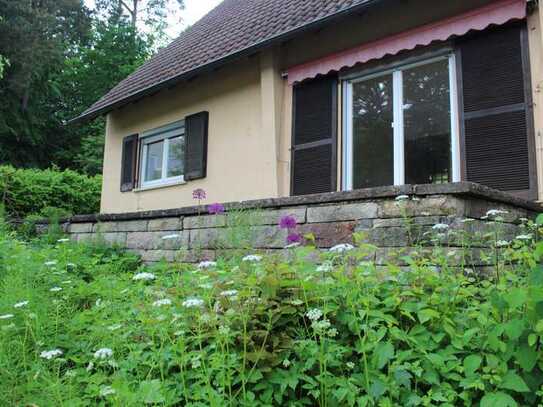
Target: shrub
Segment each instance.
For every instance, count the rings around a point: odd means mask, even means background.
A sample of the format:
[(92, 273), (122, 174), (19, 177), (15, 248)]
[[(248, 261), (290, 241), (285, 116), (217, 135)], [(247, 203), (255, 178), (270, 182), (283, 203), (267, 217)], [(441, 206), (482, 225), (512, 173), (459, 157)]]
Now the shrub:
[(99, 211), (99, 207), (101, 187), (101, 177), (90, 177), (71, 170), (62, 171), (55, 169), (40, 170), (36, 169), (16, 169), (10, 166), (0, 166), (0, 201), (5, 207), (7, 215), (12, 218), (23, 219), (30, 215), (47, 215), (44, 211), (47, 207), (60, 209), (72, 214), (78, 214), (93, 213)]
[[(7, 404), (68, 405), (102, 405), (281, 406), (373, 406), (462, 405), (501, 406), (539, 405), (542, 401), (543, 269), (539, 264), (543, 243), (519, 238), (499, 252), (501, 271), (483, 278), (471, 270), (450, 266), (438, 247), (430, 262), (413, 256), (403, 258), (410, 266), (378, 268), (365, 259), (372, 246), (343, 246), (322, 255), (314, 247), (293, 247), (278, 255), (246, 256), (195, 265), (160, 264), (150, 267), (140, 266), (134, 257), (111, 250), (66, 242), (37, 246), (19, 243), (9, 236), (0, 235), (0, 319), (0, 395)], [(306, 260), (321, 256), (320, 266)]]

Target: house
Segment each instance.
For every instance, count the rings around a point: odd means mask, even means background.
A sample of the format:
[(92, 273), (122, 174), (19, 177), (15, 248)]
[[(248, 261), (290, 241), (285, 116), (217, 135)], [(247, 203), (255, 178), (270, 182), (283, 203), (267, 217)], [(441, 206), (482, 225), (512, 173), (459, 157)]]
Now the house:
[(221, 202), (307, 194), (405, 184), (438, 184), (469, 180), (531, 200), (543, 200), (543, 155), (541, 133), (543, 126), (543, 48), (542, 15), (535, 0), (470, 0), (446, 2), (426, 0), (226, 0), (105, 95), (75, 120), (88, 120), (104, 114), (107, 118), (101, 213), (120, 213), (183, 207), (193, 204), (192, 191), (198, 187), (207, 191), (208, 200)]

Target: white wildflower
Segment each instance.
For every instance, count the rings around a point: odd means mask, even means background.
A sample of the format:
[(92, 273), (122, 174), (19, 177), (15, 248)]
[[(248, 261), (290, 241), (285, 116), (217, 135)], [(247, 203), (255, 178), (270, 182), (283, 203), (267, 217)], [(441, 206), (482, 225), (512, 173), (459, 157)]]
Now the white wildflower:
[(409, 196), (407, 195), (400, 195), (395, 198), (396, 201), (404, 201), (409, 199)]
[(46, 266), (51, 267), (56, 265), (57, 263), (58, 265), (58, 261), (54, 260), (50, 261), (48, 261), (43, 264)]
[(0, 315), (0, 320), (5, 320), (13, 318), (15, 316), (12, 314), (6, 314), (4, 315)]
[(62, 239), (58, 239), (57, 242), (58, 243), (65, 243), (70, 241), (70, 239), (68, 238), (60, 238)]
[(453, 250), (452, 250), (448, 252), (447, 255), (448, 257), (452, 257), (456, 256), (457, 252)]
[(116, 393), (116, 391), (110, 386), (104, 386), (102, 387), (101, 387), (99, 395), (101, 396), (99, 397), (107, 397), (108, 395), (112, 395)]
[(99, 359), (107, 359), (112, 357), (113, 356), (113, 352), (112, 349), (108, 348), (100, 348), (102, 349), (98, 349), (94, 354), (94, 358)]
[(57, 286), (53, 287), (48, 291), (53, 292), (57, 292), (62, 291), (62, 288)]
[(59, 349), (52, 349), (54, 350), (47, 351), (43, 351), (40, 353), (40, 357), (45, 359), (50, 360), (62, 355), (63, 355), (63, 351)]
[(154, 301), (152, 305), (155, 307), (168, 306), (170, 306), (172, 303), (173, 302), (169, 299), (161, 299), (161, 300)]
[(302, 305), (304, 302), (303, 301), (298, 299), (297, 297), (295, 300), (293, 300), (289, 301), (290, 304), (295, 305)]
[(75, 268), (76, 266), (76, 264), (72, 263), (67, 263), (66, 266), (68, 268)]
[(138, 273), (135, 275), (134, 275), (132, 279), (136, 281), (141, 280), (148, 281), (156, 279), (156, 277), (154, 274), (146, 272), (141, 272), (143, 273)]
[(224, 336), (228, 336), (230, 332), (230, 328), (228, 326), (222, 325), (218, 328), (219, 334), (220, 334)]
[(91, 361), (91, 363), (90, 361), (86, 368), (86, 371), (89, 372), (93, 370), (94, 368), (94, 362)]
[(354, 363), (352, 362), (349, 362), (345, 363), (345, 367), (346, 365), (348, 370), (349, 369), (353, 370), (354, 368)]
[(66, 281), (62, 281), (61, 284), (66, 285), (71, 284), (72, 282), (72, 280), (64, 280)]
[(322, 319), (324, 320), (314, 321), (312, 322), (311, 326), (317, 331), (326, 331), (331, 325), (330, 321), (327, 319)]
[(169, 234), (171, 235), (166, 235), (162, 237), (162, 240), (171, 240), (179, 238), (181, 236), (178, 234)]
[(118, 323), (120, 324), (115, 324), (110, 326), (107, 328), (108, 330), (113, 331), (120, 329), (122, 326), (122, 324)]
[(14, 303), (14, 308), (20, 308), (24, 307), (29, 304), (29, 301), (22, 301), (20, 302), (19, 302), (15, 304)]
[(517, 238), (515, 239), (520, 240), (531, 240), (533, 238), (532, 234), (522, 234), (515, 237)]
[(496, 247), (506, 247), (510, 245), (510, 242), (505, 240), (498, 240), (496, 243)]
[(291, 364), (291, 363), (288, 359), (284, 359), (282, 363), (282, 365), (286, 368), (288, 368)]
[(442, 223), (438, 223), (434, 225), (433, 224), (432, 229), (435, 230), (440, 231), (444, 231), (449, 229), (449, 225)]
[(197, 267), (199, 268), (197, 269), (205, 269), (214, 267), (218, 264), (214, 261), (203, 261), (199, 263)]
[(475, 221), (475, 219), (471, 218), (464, 218), (466, 219), (462, 219), (461, 222), (462, 223), (470, 223)]
[(521, 223), (525, 223), (529, 222), (529, 219), (524, 217), (520, 217), (519, 220)]
[(509, 212), (505, 210), (493, 209), (486, 211), (486, 217), (494, 217), (500, 215), (508, 214)]
[(340, 244), (336, 245), (329, 249), (330, 252), (335, 253), (343, 253), (354, 249), (354, 246), (350, 244), (346, 243), (342, 243), (344, 244)]
[(321, 273), (325, 273), (330, 272), (333, 270), (333, 265), (329, 262), (324, 262), (316, 268), (316, 271)]
[(201, 366), (201, 362), (199, 358), (200, 357), (196, 357), (191, 360), (191, 367), (194, 369), (199, 368)]
[(212, 289), (213, 287), (214, 286), (210, 283), (203, 283), (205, 284), (200, 284), (199, 287), (203, 289)]
[(327, 331), (327, 336), (332, 337), (332, 338), (337, 336), (338, 334), (338, 332), (336, 328), (331, 328), (331, 329)]
[(258, 255), (248, 255), (242, 258), (243, 263), (244, 262), (259, 262), (262, 260), (262, 256)]
[(184, 301), (183, 300), (182, 306), (188, 308), (199, 307), (203, 307), (204, 305), (204, 300), (197, 298), (190, 298)]
[(221, 292), (220, 295), (220, 296), (227, 297), (233, 297), (237, 296), (238, 292), (238, 291), (234, 289), (235, 290), (226, 290)]
[(316, 321), (320, 319), (323, 315), (322, 311), (319, 309), (315, 308), (306, 312), (306, 317), (311, 320), (314, 321)]

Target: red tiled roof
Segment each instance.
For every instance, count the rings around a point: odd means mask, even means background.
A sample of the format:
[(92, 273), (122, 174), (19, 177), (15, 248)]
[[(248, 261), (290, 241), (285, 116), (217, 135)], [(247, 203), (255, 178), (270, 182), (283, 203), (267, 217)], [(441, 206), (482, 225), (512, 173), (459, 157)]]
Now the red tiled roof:
[(332, 18), (370, 4), (378, 0), (224, 0), (221, 4), (184, 32), (168, 46), (162, 49), (133, 73), (118, 84), (77, 118), (75, 120), (90, 119), (151, 93), (164, 86), (169, 86), (207, 66), (226, 62), (229, 57), (234, 57), (248, 51), (253, 51), (268, 44), (272, 41), (285, 38), (308, 26), (324, 23)]

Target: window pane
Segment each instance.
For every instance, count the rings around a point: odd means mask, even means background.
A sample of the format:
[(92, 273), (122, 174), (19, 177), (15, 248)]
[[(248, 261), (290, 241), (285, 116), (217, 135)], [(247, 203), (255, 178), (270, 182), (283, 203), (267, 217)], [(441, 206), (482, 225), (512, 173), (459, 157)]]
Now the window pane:
[(394, 184), (393, 139), (393, 105), (392, 101), (393, 93), (393, 87), (392, 74), (352, 84), (353, 86), (353, 189), (389, 185)]
[(183, 160), (184, 158), (184, 137), (178, 137), (169, 139), (169, 147), (168, 154), (167, 173), (168, 171), (167, 177), (172, 177), (179, 176), (183, 174), (184, 164)]
[(163, 152), (164, 142), (162, 141), (153, 143), (147, 144), (147, 151), (145, 167), (145, 172), (144, 181), (150, 181), (157, 180), (162, 178), (162, 172)]
[(450, 132), (451, 130), (448, 59), (408, 69), (403, 72), (404, 116), (405, 162), (405, 180), (406, 184), (443, 183), (451, 181)]

